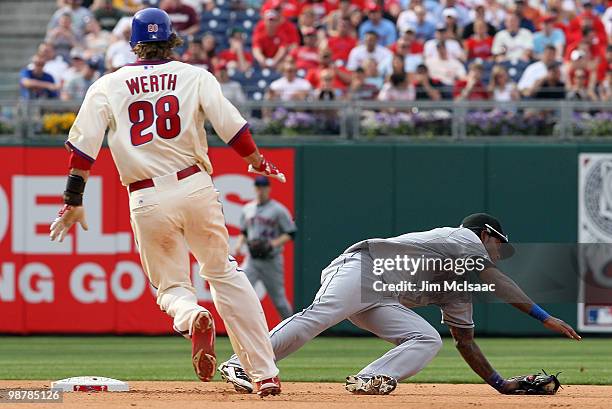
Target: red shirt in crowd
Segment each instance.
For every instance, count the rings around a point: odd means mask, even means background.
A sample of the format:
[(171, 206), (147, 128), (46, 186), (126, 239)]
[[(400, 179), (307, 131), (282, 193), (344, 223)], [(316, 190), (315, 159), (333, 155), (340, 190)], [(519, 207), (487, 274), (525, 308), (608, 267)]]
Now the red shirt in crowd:
[[(305, 77), (306, 80), (309, 81), (314, 89), (318, 89), (320, 85), (320, 76), (321, 72), (325, 69), (329, 69), (329, 67), (325, 67), (317, 66), (317, 67), (310, 69), (307, 73)], [(335, 89), (346, 90), (349, 84), (344, 83), (334, 72), (333, 86)], [(350, 71), (349, 71), (343, 67), (339, 67), (338, 69), (350, 75)]]
[[(224, 62), (237, 61), (238, 61), (238, 58), (236, 53), (230, 49), (227, 49), (222, 51), (217, 55), (220, 61)], [(247, 51), (243, 51), (244, 57), (247, 62), (252, 63), (253, 63), (254, 59), (253, 55), (249, 52)]]
[(292, 50), (291, 55), (295, 61), (297, 69), (303, 69), (307, 70), (313, 68), (318, 67), (319, 63), (319, 52), (317, 47), (300, 46)]
[(281, 13), (283, 17), (290, 19), (296, 19), (299, 15), (301, 10), (301, 6), (299, 1), (295, 0), (268, 0), (261, 6), (260, 13), (263, 17), (266, 11), (270, 9), (276, 9), (277, 7), (281, 7)]
[[(485, 100), (489, 99), (489, 93), (487, 89), (483, 83), (480, 82), (474, 86), (472, 90), (467, 99), (470, 100)], [(456, 97), (460, 95), (463, 90), (467, 85), (468, 80), (456, 80), (453, 91), (453, 96)]]
[(586, 19), (592, 21), (592, 27), (594, 32), (600, 43), (605, 44), (607, 41), (607, 37), (604, 25), (598, 15), (591, 13), (584, 12), (571, 20), (565, 33), (566, 35), (566, 44), (570, 44), (581, 39), (582, 37), (582, 28)]
[[(410, 45), (409, 53), (412, 54), (423, 54), (424, 48), (424, 46), (422, 42), (415, 40)], [(397, 54), (397, 42), (392, 44), (388, 47), (390, 51), (395, 54), (396, 52)]]
[[(285, 45), (296, 44), (296, 45), (300, 43), (300, 35), (297, 28), (294, 24), (290, 22), (285, 20), (280, 23), (277, 30), (277, 35), (282, 36)], [(253, 32), (253, 45), (255, 42), (255, 38), (258, 36), (267, 36), (267, 33), (264, 20), (260, 20), (256, 25)]]
[(169, 16), (172, 23), (172, 27), (177, 31), (180, 32), (189, 28), (196, 24), (198, 24), (199, 20), (197, 12), (191, 7), (185, 4), (181, 4), (181, 5), (175, 8), (165, 8), (164, 11), (166, 11)]
[(477, 58), (488, 59), (492, 56), (491, 48), (492, 50), (493, 37), (488, 36), (483, 39), (478, 39), (471, 37), (465, 41), (465, 46), (467, 50), (468, 56), (467, 55), (468, 60)]
[(336, 60), (340, 60), (347, 61), (351, 50), (357, 45), (357, 39), (351, 36), (330, 36), (328, 39), (328, 46), (332, 53), (332, 59), (336, 61)]

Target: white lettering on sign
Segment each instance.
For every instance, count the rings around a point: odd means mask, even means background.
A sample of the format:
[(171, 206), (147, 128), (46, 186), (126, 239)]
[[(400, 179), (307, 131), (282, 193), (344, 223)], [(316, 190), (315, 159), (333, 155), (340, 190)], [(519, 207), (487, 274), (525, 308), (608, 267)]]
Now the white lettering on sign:
[[(77, 266), (73, 271), (70, 276), (69, 284), (70, 290), (75, 299), (82, 303), (107, 302), (106, 274), (103, 268), (99, 265), (95, 263), (84, 263)], [(88, 287), (84, 284), (87, 277), (91, 277)]]
[[(111, 277), (111, 285), (112, 291), (116, 299), (121, 302), (131, 302), (139, 299), (144, 291), (146, 283), (143, 271), (136, 263), (128, 261), (117, 262), (116, 267)], [(130, 287), (124, 288), (121, 283), (123, 275), (128, 275), (130, 278)]]
[(6, 193), (0, 185), (0, 242), (2, 242), (7, 232), (10, 218), (9, 207), (9, 202)]
[(13, 263), (6, 262), (1, 264), (0, 269), (0, 301), (9, 302), (15, 301), (15, 264)]
[(35, 303), (49, 302), (53, 302), (54, 298), (54, 290), (53, 275), (49, 267), (44, 264), (43, 263), (32, 263), (26, 264), (19, 274), (19, 290), (24, 300), (28, 303), (37, 304)]

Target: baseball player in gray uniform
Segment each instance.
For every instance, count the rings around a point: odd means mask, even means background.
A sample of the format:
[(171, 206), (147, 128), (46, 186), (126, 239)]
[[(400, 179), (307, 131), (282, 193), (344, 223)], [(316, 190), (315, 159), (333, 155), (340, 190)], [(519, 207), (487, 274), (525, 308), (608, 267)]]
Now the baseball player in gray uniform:
[(264, 176), (259, 176), (255, 180), (256, 199), (248, 203), (243, 207), (240, 221), (241, 234), (236, 244), (234, 254), (239, 254), (246, 241), (248, 253), (244, 269), (251, 284), (255, 286), (256, 282), (261, 280), (274, 305), (282, 319), (290, 317), (293, 312), (285, 294), (284, 273), (283, 246), (295, 236), (296, 228), (288, 209), (279, 202), (270, 198), (270, 180)]
[[(443, 281), (452, 283), (464, 275), (458, 269), (470, 262), (481, 267), (474, 270), (480, 281), (478, 289), (495, 290), (494, 294), (523, 312), (541, 321), (546, 328), (563, 334), (572, 339), (580, 340), (580, 336), (565, 322), (548, 314), (536, 304), (508, 277), (495, 266), (496, 261), (512, 256), (514, 250), (497, 219), (485, 213), (478, 213), (466, 217), (460, 227), (444, 227), (422, 232), (410, 233), (387, 239), (370, 239), (353, 244), (322, 271), (320, 289), (311, 305), (282, 322), (271, 331), (271, 340), (277, 362), (293, 353), (318, 334), (345, 319), (397, 346), (355, 374), (347, 377), (345, 387), (350, 392), (358, 394), (388, 394), (396, 388), (397, 382), (415, 375), (433, 359), (442, 346), (441, 336), (431, 325), (410, 308), (433, 304), (441, 308), (442, 320), (449, 328), (459, 352), (472, 369), (486, 382), (501, 393), (527, 393), (528, 380), (533, 381), (536, 377), (529, 376), (504, 379), (492, 367), (475, 342), (471, 295), (448, 289), (439, 291), (422, 288)], [(448, 271), (440, 268), (428, 271), (422, 266), (400, 274), (402, 281), (389, 280), (377, 275), (376, 268), (382, 265), (377, 261), (400, 259), (405, 256), (413, 260), (450, 260), (456, 263), (454, 270)], [(253, 390), (252, 383), (235, 356), (219, 366), (222, 377), (233, 385), (237, 391), (249, 393)], [(547, 375), (544, 394), (558, 389), (556, 377)], [(397, 286), (388, 291), (380, 287), (391, 282), (409, 287), (413, 285), (413, 290), (398, 291)]]

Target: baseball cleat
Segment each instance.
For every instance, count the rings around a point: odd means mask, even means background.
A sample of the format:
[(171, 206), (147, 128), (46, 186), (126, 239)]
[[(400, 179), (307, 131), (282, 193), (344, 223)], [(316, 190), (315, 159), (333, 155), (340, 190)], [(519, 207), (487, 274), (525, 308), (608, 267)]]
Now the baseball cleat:
[(252, 393), (254, 388), (252, 382), (250, 378), (241, 366), (229, 362), (229, 361), (221, 364), (218, 368), (222, 379), (229, 383), (233, 385), (235, 390), (240, 393)]
[(255, 383), (255, 387), (258, 395), (262, 398), (269, 395), (277, 395), (281, 393), (281, 384), (280, 380), (278, 376), (266, 379)]
[(204, 311), (199, 313), (194, 322), (191, 333), (192, 349), (192, 363), (197, 376), (202, 382), (206, 382), (213, 378), (216, 370), (216, 359), (214, 350), (215, 334), (214, 320), (209, 311)]
[(351, 375), (346, 378), (345, 388), (348, 391), (355, 394), (374, 395), (386, 395), (391, 393), (397, 386), (397, 380), (391, 376), (383, 375)]

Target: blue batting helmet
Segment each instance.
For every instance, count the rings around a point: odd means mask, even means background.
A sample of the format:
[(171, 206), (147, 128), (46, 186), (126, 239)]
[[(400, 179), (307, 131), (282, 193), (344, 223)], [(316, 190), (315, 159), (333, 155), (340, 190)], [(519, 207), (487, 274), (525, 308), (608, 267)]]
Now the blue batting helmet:
[(166, 12), (158, 8), (147, 8), (137, 12), (134, 16), (132, 23), (132, 28), (130, 44), (133, 47), (140, 43), (166, 41), (169, 39), (172, 32), (172, 28), (170, 18)]

